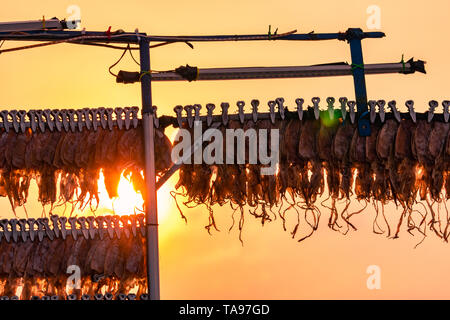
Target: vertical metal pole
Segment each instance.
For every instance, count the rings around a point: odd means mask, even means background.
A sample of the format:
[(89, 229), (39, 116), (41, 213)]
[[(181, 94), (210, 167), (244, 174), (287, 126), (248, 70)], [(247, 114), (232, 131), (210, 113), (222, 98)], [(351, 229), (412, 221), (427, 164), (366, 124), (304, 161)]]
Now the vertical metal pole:
[(370, 123), (367, 117), (361, 118), (364, 114), (367, 116), (368, 109), (367, 102), (367, 94), (365, 78), (364, 64), (363, 57), (361, 40), (363, 36), (363, 31), (360, 29), (349, 29), (347, 32), (350, 46), (352, 62), (353, 75), (356, 100), (357, 104), (358, 126), (360, 136), (369, 136), (371, 132), (370, 127)]
[(150, 63), (149, 42), (147, 38), (140, 39), (140, 62), (141, 70), (144, 74), (141, 78), (142, 112), (144, 141), (145, 163), (145, 193), (144, 198), (145, 202), (146, 224), (146, 245), (147, 273), (148, 291), (151, 300), (160, 300), (159, 270), (159, 256), (158, 233), (157, 199), (156, 192), (155, 158), (154, 151), (154, 116), (152, 107), (151, 84), (151, 79), (150, 75), (144, 73), (150, 71)]

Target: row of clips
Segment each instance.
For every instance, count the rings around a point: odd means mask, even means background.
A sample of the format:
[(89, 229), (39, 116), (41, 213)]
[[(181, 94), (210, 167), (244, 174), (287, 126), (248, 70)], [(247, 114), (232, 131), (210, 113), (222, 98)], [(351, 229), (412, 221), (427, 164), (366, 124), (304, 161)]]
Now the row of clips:
[[(99, 128), (112, 130), (115, 125), (120, 129), (128, 129), (137, 127), (140, 120), (138, 117), (139, 113), (139, 107), (127, 107), (119, 108), (94, 108), (72, 109), (62, 109), (28, 110), (30, 111), (20, 110), (8, 110), (0, 111), (0, 128), (4, 128), (6, 132), (13, 130), (17, 133), (24, 133), (29, 128), (34, 132), (40, 131), (44, 133), (47, 129), (52, 132), (57, 131), (73, 132), (77, 131), (81, 132), (84, 128), (95, 131)], [(152, 107), (155, 115), (154, 122), (155, 127), (159, 127), (159, 120), (156, 116), (156, 107)]]
[[(134, 294), (128, 294), (120, 293), (115, 295), (115, 296), (111, 293), (107, 293), (103, 294), (99, 293), (94, 295), (85, 294), (81, 295), (80, 300), (137, 300), (137, 296)], [(30, 300), (79, 300), (79, 297), (75, 294), (71, 294), (66, 296), (61, 296), (55, 295), (38, 297), (40, 296), (32, 296)], [(19, 300), (19, 296), (0, 296), (0, 300)], [(139, 296), (139, 300), (150, 300), (149, 295), (147, 294), (142, 294)]]
[(132, 236), (136, 237), (140, 234), (145, 237), (145, 218), (143, 214), (137, 215), (125, 215), (121, 216), (117, 215), (79, 217), (70, 217), (70, 218), (53, 215), (49, 218), (27, 219), (4, 219), (0, 220), (0, 242), (5, 241), (9, 243), (23, 241), (41, 241), (46, 237), (51, 240), (58, 239), (65, 239), (70, 235), (75, 241), (79, 237), (83, 237), (87, 240), (97, 237), (102, 240), (107, 237), (111, 239), (124, 237), (129, 238)]
[[(198, 104), (182, 106), (178, 104), (174, 109), (176, 115), (178, 127), (182, 127), (183, 122), (187, 122), (188, 126), (192, 128), (195, 121), (206, 121), (207, 125), (211, 126), (212, 122), (217, 121), (217, 117), (221, 117), (221, 121), (225, 126), (231, 118), (235, 118), (242, 123), (247, 119), (251, 119), (256, 123), (257, 119), (266, 118), (266, 114), (262, 114), (257, 111), (260, 104), (259, 100), (255, 99), (251, 101), (251, 114), (245, 113), (245, 101), (239, 101), (236, 103), (238, 111), (238, 116), (229, 114), (230, 103), (225, 102), (221, 104), (221, 115), (217, 116), (214, 113), (215, 105), (211, 103), (206, 105), (207, 113), (205, 117), (201, 115), (202, 106)], [(397, 107), (397, 102), (393, 100), (387, 103), (385, 100), (370, 100), (368, 103), (369, 115), (371, 123), (375, 122), (378, 116), (381, 122), (385, 122), (386, 114), (386, 104), (397, 121), (401, 122), (401, 114)], [(336, 100), (332, 97), (326, 98), (327, 106), (325, 112), (328, 111), (331, 117), (335, 115), (335, 110), (340, 110), (343, 120), (350, 119), (351, 123), (356, 121), (357, 105), (355, 101), (351, 101), (344, 97), (339, 98), (339, 102), (340, 106), (335, 107)], [(278, 98), (268, 102), (269, 112), (268, 117), (274, 124), (277, 117), (284, 120), (289, 110), (284, 104), (285, 98)], [(320, 105), (321, 98), (315, 96), (312, 100), (312, 106), (308, 106), (309, 109), (313, 109), (314, 116), (317, 121), (320, 117), (321, 108)], [(300, 120), (303, 120), (306, 110), (304, 107), (305, 101), (301, 98), (295, 99), (296, 107), (296, 112)], [(433, 100), (429, 102), (429, 108), (427, 114), (427, 121), (430, 122), (433, 120), (436, 108), (440, 105), (437, 101)], [(417, 121), (417, 115), (414, 109), (414, 101), (409, 100), (405, 103), (411, 119), (415, 122)], [(443, 116), (446, 123), (449, 121), (449, 111), (450, 101), (446, 100), (442, 102), (443, 110)], [(184, 110), (185, 116), (182, 115)]]

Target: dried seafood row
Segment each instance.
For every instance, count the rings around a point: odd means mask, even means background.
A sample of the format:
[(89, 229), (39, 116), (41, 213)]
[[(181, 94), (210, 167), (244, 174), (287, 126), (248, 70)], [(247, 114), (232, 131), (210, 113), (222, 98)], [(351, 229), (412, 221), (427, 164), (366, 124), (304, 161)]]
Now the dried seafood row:
[[(24, 204), (27, 199), (30, 182), (32, 178), (36, 179), (39, 190), (39, 201), (44, 205), (59, 202), (73, 202), (82, 205), (98, 202), (98, 181), (101, 169), (103, 171), (107, 192), (111, 198), (117, 196), (117, 187), (122, 173), (130, 178), (135, 189), (142, 192), (144, 185), (142, 171), (144, 167), (144, 158), (142, 126), (123, 131), (118, 128), (76, 131), (72, 132), (58, 131), (33, 132), (29, 129), (24, 133), (20, 133), (1, 131), (0, 136), (0, 196), (8, 196), (13, 209)], [(171, 144), (162, 129), (156, 129), (155, 141), (156, 169), (158, 175), (164, 172), (170, 165)]]
[[(144, 238), (141, 236), (128, 238), (124, 237), (120, 239), (87, 239), (80, 237), (75, 240), (71, 237), (51, 240), (45, 237), (43, 241), (11, 243), (1, 242), (0, 247), (0, 296), (12, 296), (17, 294), (19, 287), (21, 292), (20, 299), (29, 299), (33, 296), (50, 296), (55, 295), (64, 296), (68, 293), (86, 294), (93, 296), (105, 290), (113, 294), (121, 292), (129, 292), (131, 288), (138, 286), (138, 296), (146, 291)], [(81, 285), (81, 290), (72, 290), (66, 291), (67, 279), (73, 273), (73, 269), (67, 268), (74, 265), (80, 267)]]
[[(245, 144), (246, 163), (199, 165), (182, 165), (177, 186), (187, 198), (187, 205), (206, 204), (210, 209), (213, 204), (237, 206), (242, 212), (245, 205), (252, 207), (250, 212), (264, 221), (270, 219), (269, 210), (287, 203), (289, 207), (285, 211), (279, 210), (282, 219), (288, 209), (299, 209), (312, 213), (314, 222), (310, 223), (314, 231), (317, 227), (320, 214), (317, 206), (318, 198), (324, 194), (331, 200), (329, 227), (340, 230), (338, 218), (342, 218), (346, 226), (356, 229), (349, 221), (350, 215), (347, 211), (352, 197), (367, 203), (373, 203), (377, 209), (391, 202), (401, 207), (403, 211), (394, 236), (398, 235), (404, 216), (410, 232), (415, 229), (424, 234), (427, 227), (426, 216), (431, 212), (431, 222), (427, 225), (440, 237), (447, 240), (449, 222), (436, 213), (433, 204), (445, 202), (450, 196), (450, 158), (449, 123), (433, 120), (390, 117), (384, 121), (374, 120), (371, 125), (371, 136), (360, 137), (356, 123), (336, 117), (334, 113), (323, 111), (316, 118), (309, 109), (309, 114), (300, 119), (296, 114), (287, 112), (283, 119), (255, 120), (244, 117), (240, 120), (231, 120), (218, 128), (224, 136), (227, 129), (241, 129), (246, 133), (253, 128), (258, 134), (262, 130), (279, 129), (279, 160), (277, 173), (273, 175), (262, 175), (260, 169), (266, 167), (258, 157), (258, 163), (250, 163), (248, 158), (251, 142), (247, 139), (236, 142)], [(416, 224), (411, 217), (420, 201), (426, 203), (421, 208), (422, 221)], [(227, 139), (223, 141), (224, 158), (233, 150), (227, 150)], [(345, 201), (343, 212), (338, 213), (337, 201)], [(438, 230), (433, 226), (439, 222), (444, 226)], [(271, 141), (265, 142), (270, 152)], [(239, 147), (234, 144), (234, 156)], [(205, 142), (203, 151), (209, 146)]]

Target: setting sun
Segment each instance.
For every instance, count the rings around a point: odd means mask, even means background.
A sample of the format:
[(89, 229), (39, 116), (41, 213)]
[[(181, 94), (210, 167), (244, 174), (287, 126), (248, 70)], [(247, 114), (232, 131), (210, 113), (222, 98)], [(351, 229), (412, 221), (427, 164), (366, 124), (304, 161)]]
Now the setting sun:
[[(130, 180), (122, 174), (118, 186), (118, 197), (116, 198), (110, 199), (107, 192), (104, 180), (103, 171), (100, 171), (98, 183), (99, 207), (100, 211), (109, 214), (126, 215), (143, 213), (143, 204), (144, 202), (141, 194), (135, 191)], [(165, 220), (170, 206), (170, 196), (167, 188), (164, 187), (159, 190), (158, 195), (159, 202), (158, 203), (158, 213), (159, 221), (161, 222)]]

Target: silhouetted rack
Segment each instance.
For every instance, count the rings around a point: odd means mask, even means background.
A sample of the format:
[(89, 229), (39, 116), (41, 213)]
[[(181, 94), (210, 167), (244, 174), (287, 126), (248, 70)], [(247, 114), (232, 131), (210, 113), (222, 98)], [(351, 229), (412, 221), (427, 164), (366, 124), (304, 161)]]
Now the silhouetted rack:
[[(321, 77), (326, 76), (353, 75), (357, 107), (357, 117), (359, 133), (364, 136), (370, 135), (370, 122), (368, 118), (368, 109), (365, 79), (365, 74), (373, 74), (398, 72), (408, 74), (416, 71), (425, 72), (422, 61), (412, 61), (388, 64), (364, 65), (361, 41), (367, 38), (381, 38), (386, 35), (381, 32), (365, 32), (355, 27), (339, 33), (316, 33), (298, 34), (294, 33), (280, 34), (191, 36), (149, 36), (145, 33), (117, 31), (113, 32), (109, 30), (104, 32), (66, 30), (67, 22), (55, 19), (45, 20), (4, 23), (0, 23), (0, 40), (29, 41), (49, 42), (37, 45), (25, 46), (28, 48), (63, 43), (67, 43), (87, 45), (92, 44), (138, 44), (140, 53), (140, 69), (137, 80), (141, 82), (142, 105), (142, 123), (144, 132), (145, 154), (146, 205), (147, 278), (149, 289), (150, 299), (159, 300), (160, 296), (159, 283), (159, 268), (158, 227), (154, 149), (154, 110), (152, 105), (151, 86), (151, 81), (177, 81), (183, 79), (174, 72), (156, 74), (150, 73), (150, 42), (206, 42), (229, 41), (305, 41), (334, 40), (347, 41), (350, 46), (352, 65), (332, 64), (319, 66), (299, 67), (236, 68), (216, 69), (197, 69), (198, 74), (195, 78), (199, 80), (212, 80), (299, 77)], [(2, 49), (0, 52), (9, 52), (17, 49)]]

